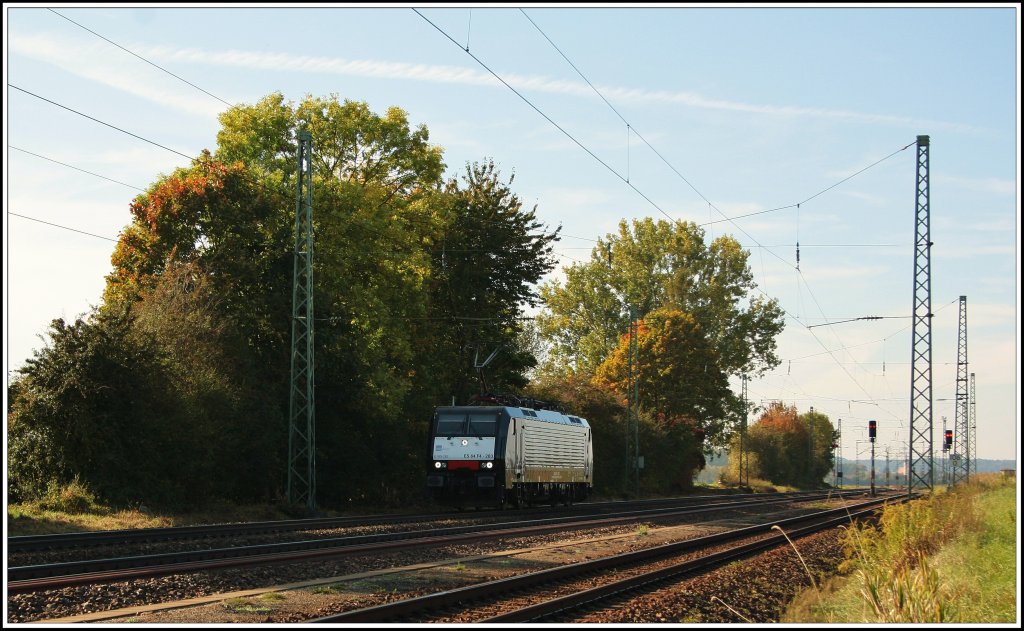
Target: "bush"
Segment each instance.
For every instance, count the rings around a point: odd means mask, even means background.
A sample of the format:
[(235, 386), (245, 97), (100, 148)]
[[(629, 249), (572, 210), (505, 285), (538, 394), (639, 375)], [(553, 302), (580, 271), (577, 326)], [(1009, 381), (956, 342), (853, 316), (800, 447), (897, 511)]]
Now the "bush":
[(95, 514), (102, 514), (108, 512), (98, 502), (93, 492), (76, 478), (68, 483), (63, 485), (53, 482), (49, 484), (45, 493), (38, 501), (38, 505), (41, 509), (72, 514), (88, 513)]

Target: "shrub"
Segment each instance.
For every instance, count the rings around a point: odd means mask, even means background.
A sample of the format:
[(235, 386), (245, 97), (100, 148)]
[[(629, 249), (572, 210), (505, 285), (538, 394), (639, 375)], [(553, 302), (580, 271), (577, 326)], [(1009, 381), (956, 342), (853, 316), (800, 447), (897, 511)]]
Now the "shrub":
[(99, 505), (95, 496), (92, 491), (76, 477), (71, 482), (62, 485), (54, 482), (49, 484), (43, 497), (39, 499), (38, 504), (41, 509), (67, 513), (82, 513), (101, 514), (108, 511)]

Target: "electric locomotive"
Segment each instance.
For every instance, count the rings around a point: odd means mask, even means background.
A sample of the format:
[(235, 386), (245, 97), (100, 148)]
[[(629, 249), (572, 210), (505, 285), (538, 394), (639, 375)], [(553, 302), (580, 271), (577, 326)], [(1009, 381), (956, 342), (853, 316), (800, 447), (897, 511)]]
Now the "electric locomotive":
[(585, 419), (545, 407), (544, 402), (492, 395), (478, 398), (478, 405), (437, 407), (432, 419), (426, 481), (428, 494), (436, 502), (458, 506), (522, 506), (535, 503), (568, 504), (588, 498), (593, 486), (593, 449), (591, 427)]

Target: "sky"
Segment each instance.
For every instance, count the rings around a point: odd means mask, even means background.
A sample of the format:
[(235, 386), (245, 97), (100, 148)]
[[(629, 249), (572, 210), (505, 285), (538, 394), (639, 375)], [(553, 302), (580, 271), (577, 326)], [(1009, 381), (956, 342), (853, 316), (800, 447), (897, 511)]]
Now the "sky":
[(74, 320), (100, 301), (115, 239), (130, 220), (128, 205), (136, 194), (216, 143), (219, 115), (231, 104), (251, 104), (276, 91), (295, 103), (307, 95), (364, 101), (377, 114), (397, 105), (443, 149), (448, 176), (457, 176), (469, 162), (493, 159), (504, 176), (516, 175), (512, 189), (550, 230), (562, 225), (558, 267), (546, 280), (564, 279), (563, 268), (588, 260), (596, 239), (617, 230), (618, 221), (646, 218), (699, 222), (709, 238), (732, 234), (748, 250), (758, 294), (777, 298), (788, 315), (778, 342), (779, 367), (748, 383), (749, 398), (759, 405), (777, 400), (842, 421), (841, 457), (868, 459), (867, 421), (878, 422), (877, 459), (906, 457), (909, 430), (917, 136), (929, 135), (934, 446), (940, 446), (943, 419), (954, 428), (960, 296), (966, 296), (968, 372), (974, 373), (977, 458), (1017, 460), (1019, 451), (1020, 393), (1019, 120), (1020, 13), (1016, 4), (791, 6), (693, 5), (489, 6), (223, 5), (51, 5), (5, 3), (4, 342), (7, 378), (43, 345), (50, 320)]

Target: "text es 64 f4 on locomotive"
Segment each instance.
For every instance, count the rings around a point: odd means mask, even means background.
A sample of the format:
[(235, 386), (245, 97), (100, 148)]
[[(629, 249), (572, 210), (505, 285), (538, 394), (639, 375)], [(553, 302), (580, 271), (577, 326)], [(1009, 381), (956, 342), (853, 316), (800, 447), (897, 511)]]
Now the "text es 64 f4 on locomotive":
[(437, 407), (431, 426), (427, 481), (427, 492), (436, 502), (458, 506), (500, 506), (507, 504), (518, 506), (537, 503), (566, 504), (586, 499), (593, 488), (593, 448), (591, 428), (587, 420), (550, 409), (542, 409), (536, 401), (512, 401), (493, 399), (492, 405)]

